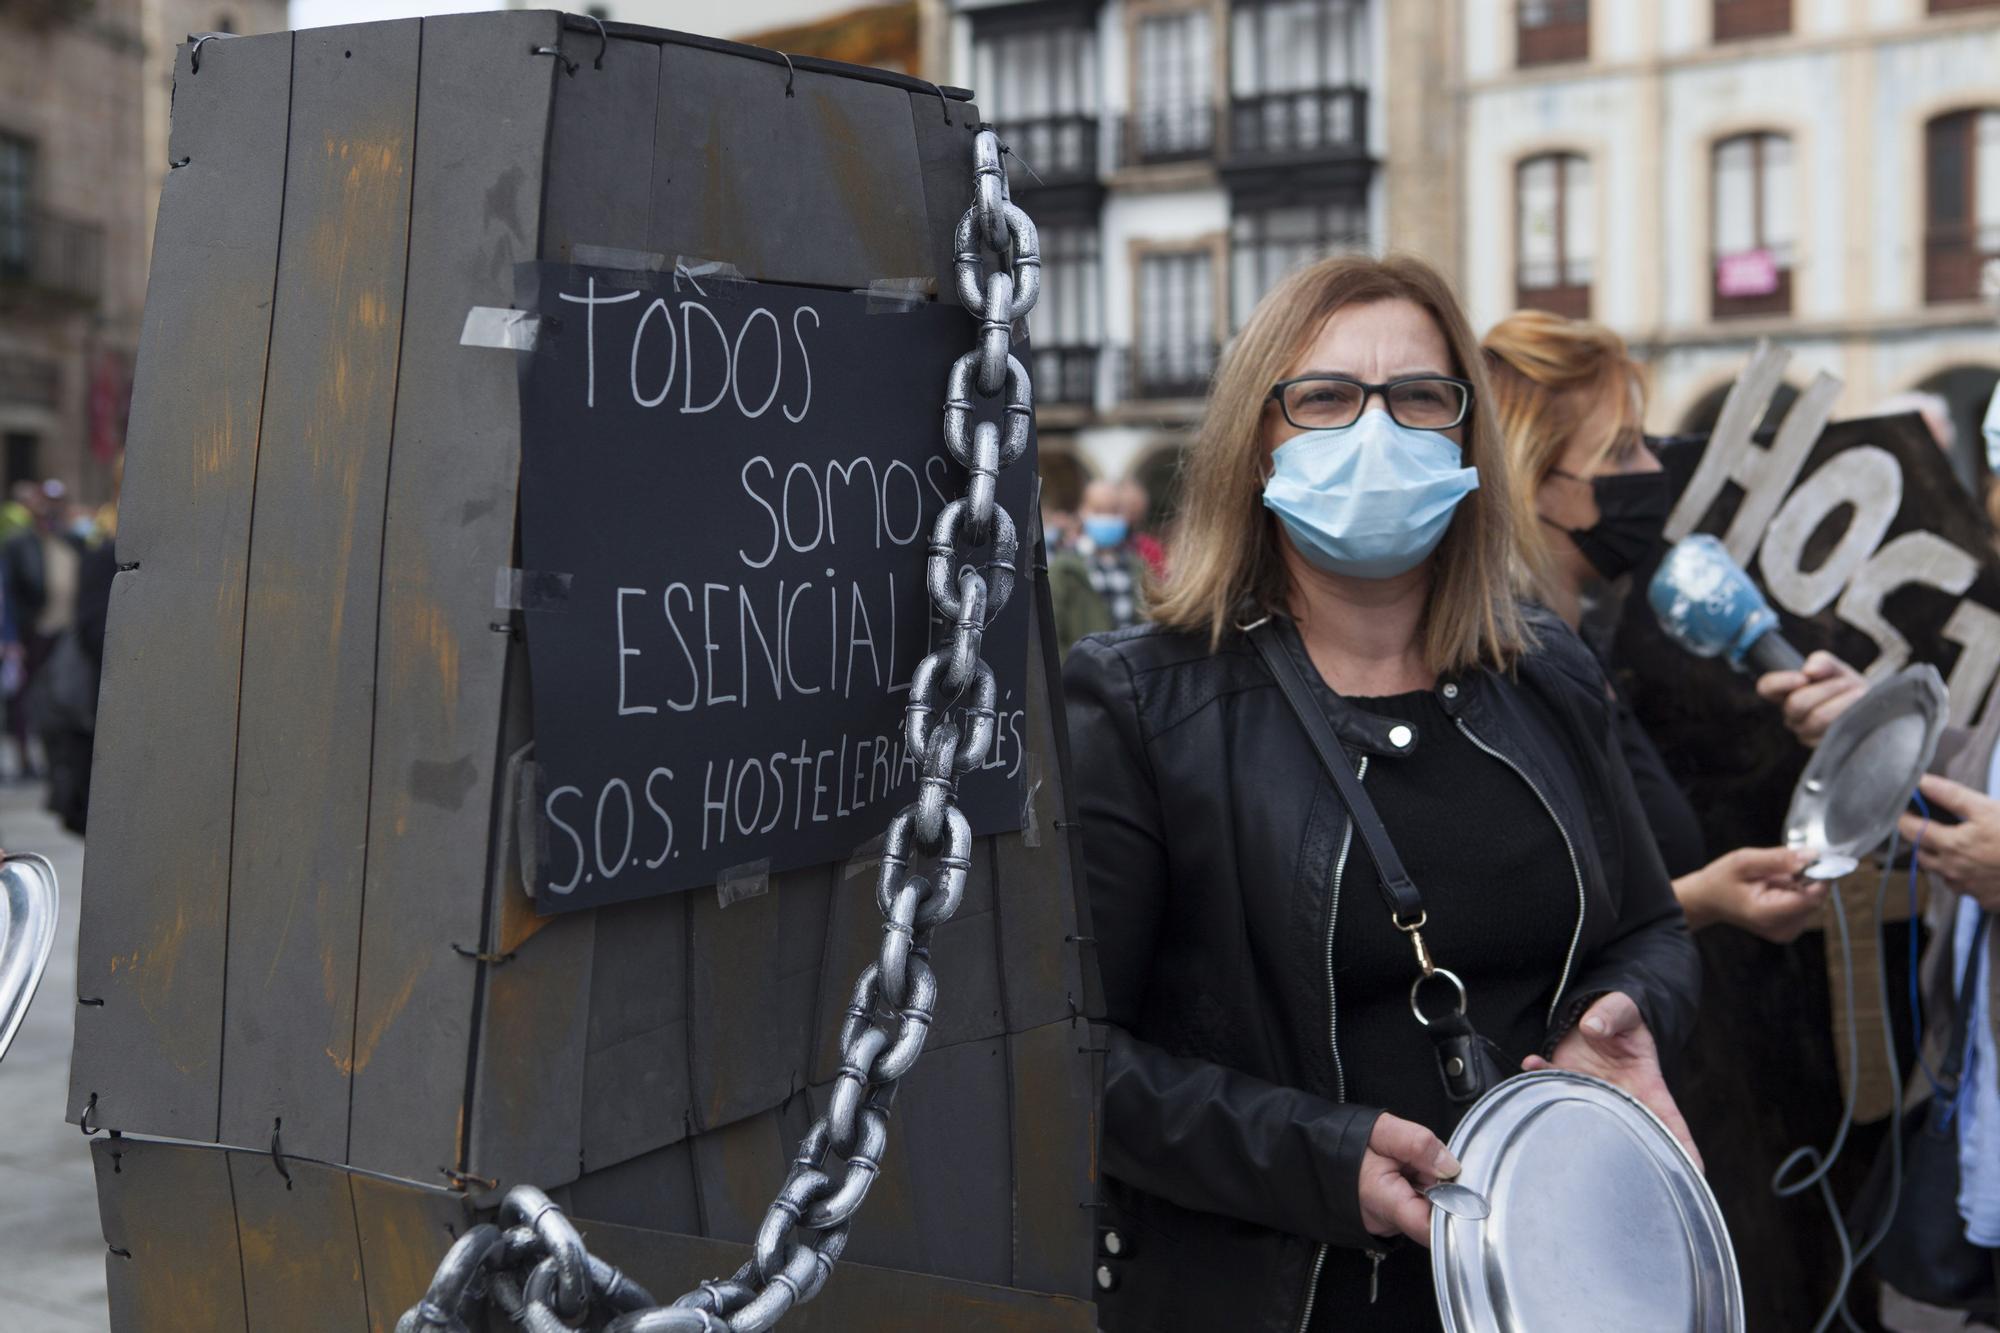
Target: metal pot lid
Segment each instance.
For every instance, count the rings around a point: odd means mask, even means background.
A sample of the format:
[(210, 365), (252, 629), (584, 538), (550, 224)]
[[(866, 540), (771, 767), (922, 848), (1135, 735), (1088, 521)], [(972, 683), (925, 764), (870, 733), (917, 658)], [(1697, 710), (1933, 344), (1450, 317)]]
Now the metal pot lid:
[(53, 948), (58, 913), (59, 891), (54, 866), (43, 856), (22, 853), (0, 860), (0, 1057), (4, 1057), (27, 1011)]
[(1703, 1177), (1669, 1131), (1636, 1100), (1607, 1082), (1564, 1070), (1546, 1069), (1509, 1078), (1476, 1102), (1452, 1136), (1449, 1147), (1464, 1169), (1458, 1181), (1485, 1196), (1493, 1210), (1485, 1221), (1469, 1221), (1432, 1210), (1432, 1261), (1436, 1294), (1446, 1333), (1556, 1333), (1617, 1329), (1624, 1333), (1743, 1333), (1744, 1317), (1739, 1275), (1724, 1221)]
[(1826, 864), (1851, 866), (1886, 840), (1933, 757), (1948, 716), (1948, 694), (1940, 674), (1928, 664), (1908, 667), (1878, 682), (1829, 728), (1798, 780), (1785, 821), (1785, 844), (1815, 852)]

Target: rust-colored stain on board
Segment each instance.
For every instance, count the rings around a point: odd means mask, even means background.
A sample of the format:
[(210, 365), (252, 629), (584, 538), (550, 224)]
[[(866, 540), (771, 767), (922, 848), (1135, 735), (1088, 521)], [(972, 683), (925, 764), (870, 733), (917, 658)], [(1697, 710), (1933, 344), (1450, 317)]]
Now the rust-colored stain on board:
[(374, 138), (324, 139), (327, 160), (337, 162), (338, 201), (313, 226), (308, 246), (316, 280), (327, 294), (329, 367), (304, 430), (315, 472), (334, 467), (344, 506), (330, 580), (332, 603), (327, 616), (327, 644), (337, 646), (343, 629), (348, 570), (353, 556), (361, 467), (370, 452), (351, 436), (353, 414), (382, 410), (381, 396), (394, 389), (395, 357), (378, 354), (392, 322), (389, 294), (373, 283), (350, 290), (350, 260), (379, 260), (374, 254), (358, 255), (353, 251), (358, 238), (366, 243), (392, 229), (395, 214), (406, 206), (406, 134), (395, 130)]
[(424, 666), (434, 671), (442, 720), (448, 735), (458, 716), (460, 674), (460, 644), (444, 610), (413, 580), (407, 580), (392, 572), (390, 619), (390, 667), (395, 694), (409, 698), (413, 675)]
[(202, 943), (212, 937), (220, 922), (220, 904), (211, 893), (198, 892), (195, 882), (161, 886), (161, 895), (172, 902), (171, 917), (161, 914), (142, 943), (130, 952), (113, 955), (108, 962), (108, 973), (128, 977), (129, 993), (136, 999), (173, 1064), (186, 1075), (208, 1066), (213, 1062), (213, 1031), (184, 1021), (185, 1016), (175, 1005), (175, 982), (185, 947), (191, 939)]
[(355, 1175), (350, 1177), (357, 1228), (364, 1241), (363, 1263), (369, 1310), (371, 1333), (391, 1333), (398, 1315), (424, 1297), (436, 1263), (453, 1239), (438, 1215), (448, 1211), (439, 1201), (412, 1188)]
[(351, 1286), (360, 1290), (363, 1274), (351, 1227), (338, 1226), (338, 1211), (350, 1214), (352, 1206), (347, 1198), (348, 1178), (342, 1173), (328, 1183), (329, 1189), (315, 1201), (311, 1189), (306, 1192), (307, 1201), (318, 1206), (295, 1211), (290, 1227), (282, 1216), (258, 1226), (246, 1222), (240, 1202), (237, 1220), (242, 1266), (251, 1290), (323, 1291), (343, 1273)]
[(364, 1024), (358, 1032), (355, 1047), (351, 1055), (345, 1055), (329, 1046), (326, 1053), (340, 1073), (349, 1077), (365, 1069), (382, 1039), (408, 1006), (419, 983), (429, 969), (429, 957), (425, 956), (416, 959), (398, 987), (381, 1004), (374, 1003), (371, 996), (358, 997), (357, 1003), (374, 1011), (364, 1015)]
[(820, 129), (817, 139), (838, 188), (838, 199), (848, 215), (851, 231), (865, 249), (871, 271), (883, 274), (917, 273), (928, 270), (921, 230), (915, 226), (895, 227), (885, 209), (904, 195), (907, 186), (890, 167), (899, 160), (862, 132), (833, 93), (821, 87), (808, 94)]
[(502, 908), (497, 947), (501, 953), (513, 952), (547, 926), (555, 918), (536, 915), (531, 898), (521, 888), (518, 876), (509, 868), (508, 881), (500, 903)]

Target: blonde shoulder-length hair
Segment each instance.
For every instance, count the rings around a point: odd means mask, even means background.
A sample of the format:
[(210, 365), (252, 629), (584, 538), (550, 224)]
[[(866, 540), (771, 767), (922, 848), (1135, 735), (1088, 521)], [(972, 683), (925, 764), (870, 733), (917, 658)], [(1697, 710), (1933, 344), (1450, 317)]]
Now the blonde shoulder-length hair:
[[(1615, 447), (1621, 436), (1642, 432), (1647, 393), (1645, 372), (1618, 334), (1606, 326), (1538, 310), (1521, 310), (1502, 320), (1488, 332), (1483, 343), (1491, 409), (1501, 431), (1516, 497), (1531, 507), (1538, 488), (1559, 463), (1583, 424), (1608, 405), (1617, 417), (1617, 432), (1592, 443), (1598, 452), (1590, 459), (1591, 468)], [(1530, 508), (1524, 511), (1525, 567), (1542, 590), (1550, 588), (1552, 548)]]
[(1435, 555), (1433, 580), (1420, 632), (1425, 662), (1441, 674), (1482, 666), (1505, 670), (1532, 642), (1516, 600), (1519, 521), (1499, 435), (1490, 409), (1479, 346), (1450, 287), (1429, 264), (1410, 256), (1342, 256), (1323, 260), (1290, 274), (1261, 301), (1220, 362), (1207, 404), (1203, 425), (1184, 465), (1182, 509), (1174, 544), (1172, 574), (1153, 609), (1153, 618), (1165, 626), (1208, 635), (1214, 646), (1241, 620), (1288, 608), (1291, 590), (1278, 523), (1260, 500), (1270, 467), (1265, 431), (1269, 389), (1289, 372), (1331, 315), (1347, 307), (1406, 299), (1429, 312), (1451, 352), (1452, 371), (1475, 386), (1462, 444), (1465, 463), (1480, 470), (1480, 486), (1461, 502)]

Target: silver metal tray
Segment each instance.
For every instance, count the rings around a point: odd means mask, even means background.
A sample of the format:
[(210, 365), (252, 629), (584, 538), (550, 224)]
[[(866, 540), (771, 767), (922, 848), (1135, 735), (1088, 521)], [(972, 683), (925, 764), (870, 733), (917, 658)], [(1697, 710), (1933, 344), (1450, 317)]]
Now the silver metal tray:
[(41, 855), (19, 854), (0, 860), (0, 1058), (4, 1056), (24, 1018), (47, 963), (54, 942), (59, 904), (58, 882), (53, 865)]
[(1828, 868), (1850, 868), (1887, 839), (1933, 757), (1948, 716), (1947, 688), (1934, 666), (1916, 664), (1878, 682), (1828, 729), (1798, 780), (1785, 821), (1785, 845), (1812, 851)]
[(1432, 1261), (1437, 1299), (1446, 1333), (1561, 1333), (1617, 1329), (1622, 1333), (1743, 1333), (1744, 1317), (1739, 1275), (1723, 1218), (1701, 1174), (1669, 1131), (1635, 1099), (1600, 1079), (1553, 1068), (1509, 1078), (1474, 1104), (1449, 1141), (1463, 1169), (1459, 1181), (1487, 1197), (1493, 1211), (1485, 1221), (1471, 1222), (1432, 1210)]

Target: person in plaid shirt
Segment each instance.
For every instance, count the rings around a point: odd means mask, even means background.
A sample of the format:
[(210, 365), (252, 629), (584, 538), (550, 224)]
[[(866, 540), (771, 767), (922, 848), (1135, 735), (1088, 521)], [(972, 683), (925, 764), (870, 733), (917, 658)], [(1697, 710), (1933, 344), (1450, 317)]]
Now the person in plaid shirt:
[(1064, 656), (1076, 641), (1088, 634), (1122, 628), (1138, 623), (1145, 615), (1145, 588), (1148, 566), (1133, 545), (1131, 483), (1099, 480), (1086, 488), (1080, 513), (1082, 532), (1069, 548), (1052, 556), (1049, 565), (1052, 606), (1060, 648)]

